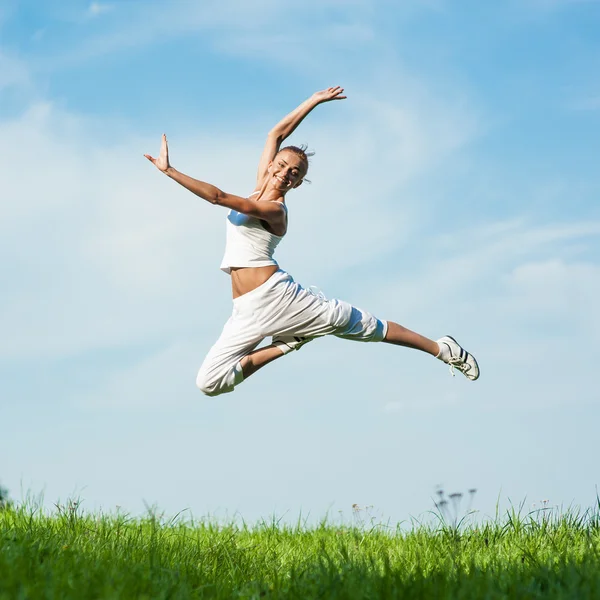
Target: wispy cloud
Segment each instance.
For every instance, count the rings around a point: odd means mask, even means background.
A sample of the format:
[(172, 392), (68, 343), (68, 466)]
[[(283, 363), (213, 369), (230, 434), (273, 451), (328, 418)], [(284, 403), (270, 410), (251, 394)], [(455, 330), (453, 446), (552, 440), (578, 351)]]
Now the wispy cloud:
[[(469, 295), (467, 313), (484, 298), (505, 298), (513, 292), (508, 290), (521, 278), (514, 279), (514, 273), (518, 273), (528, 265), (558, 260), (564, 260), (565, 285), (569, 285), (566, 274), (579, 263), (569, 258), (569, 248), (575, 245), (580, 253), (586, 246), (590, 251), (597, 246), (597, 241), (600, 236), (600, 221), (580, 221), (568, 224), (559, 223), (543, 224), (528, 223), (524, 220), (517, 220), (458, 230), (446, 236), (429, 236), (421, 241), (431, 249), (430, 258), (422, 261), (418, 270), (411, 273), (403, 273), (399, 284), (391, 284), (383, 293), (385, 297), (399, 297), (404, 310), (416, 315), (425, 314), (435, 309), (437, 302), (437, 290), (444, 290), (445, 296), (452, 304), (464, 295)], [(529, 302), (522, 306), (524, 311), (530, 310), (531, 306)], [(539, 289), (540, 301), (546, 291)]]
[(88, 14), (92, 17), (97, 17), (103, 14), (111, 11), (114, 9), (114, 5), (95, 2), (92, 2), (88, 8)]
[(31, 83), (30, 71), (26, 62), (4, 53), (0, 47), (0, 90), (15, 87), (28, 87)]
[[(210, 45), (219, 52), (247, 57), (258, 56), (271, 62), (295, 63), (306, 70), (308, 63), (318, 66), (319, 62), (313, 58), (325, 50), (355, 49), (357, 44), (365, 45), (379, 42), (374, 32), (373, 4), (364, 0), (342, 3), (337, 0), (308, 0), (290, 20), (288, 7), (274, 0), (260, 0), (250, 3), (243, 0), (210, 0), (200, 3), (193, 3), (186, 0), (174, 0), (167, 5), (157, 1), (144, 2), (133, 0), (119, 5), (120, 19), (107, 21), (101, 30), (72, 41), (61, 53), (39, 58), (47, 69), (68, 68), (94, 58), (131, 48), (138, 50), (146, 45), (203, 32), (203, 44)], [(438, 2), (411, 1), (393, 9), (395, 13), (409, 15), (423, 11), (437, 10)], [(95, 18), (118, 5), (94, 2), (88, 6), (88, 15)], [(284, 47), (288, 50), (284, 54), (274, 50)], [(281, 23), (285, 23), (285, 31), (281, 30)], [(386, 1), (380, 1), (384, 8)]]

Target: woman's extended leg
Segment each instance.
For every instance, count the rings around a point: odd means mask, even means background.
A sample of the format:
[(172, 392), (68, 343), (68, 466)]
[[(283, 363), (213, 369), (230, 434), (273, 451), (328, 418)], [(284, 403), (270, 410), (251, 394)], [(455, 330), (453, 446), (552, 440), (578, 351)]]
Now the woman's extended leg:
[[(444, 338), (440, 339), (441, 344), (406, 328), (392, 321), (388, 321), (386, 335), (382, 341), (391, 344), (419, 350), (427, 353), (449, 364), (454, 363), (458, 369), (463, 371), (469, 379), (477, 379), (480, 371), (474, 358), (460, 347), (453, 338)], [(248, 377), (266, 365), (287, 353), (282, 350), (280, 345), (270, 345), (253, 351), (240, 360), (244, 379)], [(296, 338), (297, 348), (306, 342), (306, 338)], [(453, 359), (460, 357), (461, 349), (464, 354), (457, 365)], [(466, 371), (460, 367), (463, 363), (469, 365), (469, 369)], [(292, 346), (290, 350), (296, 348)]]
[(453, 368), (461, 371), (469, 380), (476, 380), (479, 376), (479, 367), (475, 358), (457, 343), (455, 339), (449, 336), (445, 336), (435, 341), (409, 330), (394, 322), (388, 320), (386, 334), (382, 341), (423, 351), (432, 355), (447, 364), (451, 365), (451, 373)]
[(437, 342), (430, 339), (408, 329), (392, 321), (387, 321), (387, 331), (383, 341), (392, 344), (406, 347), (423, 351), (437, 357), (440, 352), (440, 348)]

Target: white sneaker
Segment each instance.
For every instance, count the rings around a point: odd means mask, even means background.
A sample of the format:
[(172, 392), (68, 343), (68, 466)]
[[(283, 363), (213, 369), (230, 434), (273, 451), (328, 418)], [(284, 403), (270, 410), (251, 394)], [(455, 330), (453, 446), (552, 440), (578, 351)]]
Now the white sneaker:
[(468, 379), (473, 381), (479, 378), (480, 372), (476, 359), (459, 345), (453, 337), (449, 336), (445, 336), (436, 341), (440, 348), (440, 352), (437, 357), (445, 363), (450, 365), (450, 373), (454, 376), (453, 368), (461, 371)]
[(298, 350), (305, 344), (311, 341), (314, 338), (295, 336), (284, 336), (273, 336), (272, 340), (272, 344), (278, 347), (285, 354), (293, 350)]

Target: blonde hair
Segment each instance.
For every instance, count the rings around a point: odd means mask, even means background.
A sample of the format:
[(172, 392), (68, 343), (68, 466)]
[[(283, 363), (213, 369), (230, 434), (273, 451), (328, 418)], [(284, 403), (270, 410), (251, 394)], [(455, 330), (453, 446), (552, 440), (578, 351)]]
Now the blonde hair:
[[(289, 151), (295, 154), (301, 158), (306, 165), (306, 172), (308, 172), (309, 164), (310, 163), (309, 158), (313, 156), (315, 152), (307, 151), (308, 147), (305, 143), (300, 146), (296, 146), (292, 145), (284, 147), (279, 150), (278, 154), (284, 151)], [(308, 183), (312, 183), (304, 177), (303, 180)]]

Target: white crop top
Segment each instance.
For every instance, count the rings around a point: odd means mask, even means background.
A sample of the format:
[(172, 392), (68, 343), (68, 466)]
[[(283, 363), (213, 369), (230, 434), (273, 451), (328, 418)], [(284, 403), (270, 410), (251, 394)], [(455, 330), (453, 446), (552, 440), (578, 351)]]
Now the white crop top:
[[(267, 231), (262, 224), (260, 219), (238, 212), (232, 209), (227, 216), (226, 229), (226, 244), (225, 253), (220, 266), (221, 270), (229, 274), (234, 267), (257, 267), (273, 265), (279, 265), (273, 257), (274, 252), (283, 237), (275, 235)], [(281, 203), (284, 207), (287, 211), (286, 203)]]

